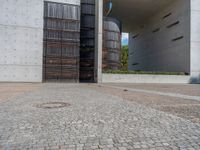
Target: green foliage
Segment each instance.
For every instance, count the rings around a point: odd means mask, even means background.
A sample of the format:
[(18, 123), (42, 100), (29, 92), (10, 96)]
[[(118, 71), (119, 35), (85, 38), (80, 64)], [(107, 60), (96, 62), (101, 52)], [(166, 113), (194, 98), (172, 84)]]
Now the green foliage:
[(121, 55), (121, 70), (126, 71), (128, 70), (128, 46), (122, 46)]
[(108, 71), (104, 71), (103, 73), (112, 74), (142, 74), (157, 75), (185, 75), (185, 73), (181, 72), (152, 72), (138, 71), (129, 71), (125, 70), (127, 71), (119, 70), (106, 70)]

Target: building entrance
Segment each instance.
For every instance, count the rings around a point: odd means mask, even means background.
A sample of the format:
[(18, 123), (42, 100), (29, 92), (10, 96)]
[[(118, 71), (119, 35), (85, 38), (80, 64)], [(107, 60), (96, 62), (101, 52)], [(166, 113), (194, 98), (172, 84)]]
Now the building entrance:
[(43, 65), (43, 81), (64, 81), (79, 82), (79, 61), (80, 29), (80, 6), (66, 4), (62, 4), (49, 2), (45, 2), (44, 11), (44, 36), (43, 40), (44, 40)]

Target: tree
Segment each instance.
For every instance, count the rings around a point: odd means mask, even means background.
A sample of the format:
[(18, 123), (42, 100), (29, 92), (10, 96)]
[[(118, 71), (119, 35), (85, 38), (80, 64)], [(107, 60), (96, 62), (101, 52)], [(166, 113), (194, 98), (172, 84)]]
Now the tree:
[(127, 46), (122, 46), (121, 53), (121, 70), (126, 71), (128, 70), (128, 46), (126, 45)]

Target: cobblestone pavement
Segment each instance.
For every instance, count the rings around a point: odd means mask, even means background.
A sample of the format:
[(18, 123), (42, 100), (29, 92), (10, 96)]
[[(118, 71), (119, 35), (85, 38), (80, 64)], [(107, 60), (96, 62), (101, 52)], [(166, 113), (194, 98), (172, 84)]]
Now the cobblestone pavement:
[[(135, 84), (123, 84), (118, 85), (118, 84), (112, 85), (114, 84), (105, 84), (97, 86), (92, 86), (93, 90), (94, 88), (100, 92), (105, 93), (116, 96), (125, 100), (128, 100), (154, 109), (172, 114), (182, 118), (187, 119), (193, 122), (200, 123), (200, 100), (199, 102), (200, 97), (198, 96), (194, 96), (190, 93), (199, 93), (200, 91), (196, 90), (200, 87), (200, 85), (181, 85), (183, 86), (179, 85), (155, 85), (157, 90), (153, 90), (153, 87), (149, 90), (147, 90), (148, 86), (150, 89), (150, 85), (155, 86), (151, 84), (149, 85), (148, 83), (146, 88), (144, 85), (139, 85), (134, 86)], [(174, 87), (180, 87), (178, 92), (175, 90), (173, 91)], [(165, 86), (169, 87), (164, 91), (166, 92), (161, 92), (162, 90)], [(182, 92), (185, 91), (185, 93), (187, 88), (189, 91), (183, 95)], [(158, 86), (162, 88), (158, 90)], [(143, 86), (143, 89), (139, 87)], [(174, 92), (172, 94), (171, 91)]]
[(114, 83), (116, 84), (105, 84), (105, 85), (121, 87), (134, 88), (146, 90), (151, 90), (160, 92), (175, 93), (175, 94), (177, 93), (185, 95), (196, 96), (200, 96), (200, 85), (198, 84), (120, 84)]
[(25, 84), (15, 83), (9, 84), (5, 83), (1, 83), (0, 86), (0, 102), (6, 101), (10, 99), (9, 98), (18, 96), (19, 95), (24, 94), (26, 92), (32, 91), (37, 89), (43, 84), (39, 84), (23, 83)]
[[(72, 150), (70, 149), (82, 150), (98, 149), (111, 150), (180, 150), (200, 150), (200, 123), (194, 123), (186, 119), (161, 111), (152, 108), (134, 101), (129, 101), (116, 94), (105, 92), (96, 85), (80, 84), (43, 84), (43, 85), (34, 90), (28, 91), (14, 97), (9, 97), (7, 101), (0, 102), (0, 150), (12, 150), (34, 149), (38, 150), (43, 149), (49, 149), (53, 150), (61, 149)], [(49, 102), (59, 102), (70, 103), (66, 107), (58, 108), (51, 108), (53, 104), (57, 105), (57, 103), (49, 104)], [(46, 104), (47, 108), (37, 107), (43, 105), (41, 104)], [(141, 102), (144, 97), (140, 97)], [(148, 97), (155, 97), (152, 95)]]

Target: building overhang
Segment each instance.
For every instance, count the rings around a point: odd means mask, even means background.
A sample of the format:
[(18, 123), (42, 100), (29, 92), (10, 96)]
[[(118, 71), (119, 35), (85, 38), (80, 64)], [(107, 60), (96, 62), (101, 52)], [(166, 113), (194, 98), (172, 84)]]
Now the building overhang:
[(105, 3), (109, 1), (112, 1), (112, 10), (109, 16), (114, 17), (122, 22), (123, 26), (123, 31), (126, 32), (130, 32), (136, 30), (136, 28), (141, 27), (145, 24), (146, 20), (155, 14), (160, 11), (162, 11), (163, 8), (166, 7), (175, 1), (176, 0), (104, 0), (104, 4)]

